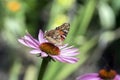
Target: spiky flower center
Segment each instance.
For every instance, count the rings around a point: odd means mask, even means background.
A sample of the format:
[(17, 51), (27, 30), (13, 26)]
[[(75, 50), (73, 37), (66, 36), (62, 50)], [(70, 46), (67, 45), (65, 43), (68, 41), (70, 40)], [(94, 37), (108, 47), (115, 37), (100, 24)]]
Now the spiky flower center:
[(106, 80), (110, 80), (114, 79), (117, 73), (115, 73), (117, 72), (111, 69), (109, 70), (103, 69), (99, 71), (99, 75), (102, 79)]
[(60, 53), (60, 49), (58, 47), (51, 43), (47, 42), (40, 44), (39, 48), (44, 52), (51, 55), (59, 55)]

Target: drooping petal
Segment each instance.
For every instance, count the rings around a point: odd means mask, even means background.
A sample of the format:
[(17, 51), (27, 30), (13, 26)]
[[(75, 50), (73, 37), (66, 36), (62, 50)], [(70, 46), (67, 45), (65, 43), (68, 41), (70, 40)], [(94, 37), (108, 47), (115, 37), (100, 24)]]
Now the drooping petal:
[(35, 48), (39, 47), (39, 42), (35, 39), (34, 39), (28, 32), (25, 36), (20, 39), (18, 39), (19, 42), (28, 47)]
[(52, 58), (56, 60), (62, 62), (66, 62), (59, 56), (51, 56)]
[(49, 55), (45, 53), (46, 52), (41, 52), (41, 57), (47, 57)]
[(71, 63), (75, 63), (79, 60), (77, 58), (71, 57), (63, 57), (63, 60), (66, 62)]
[(76, 80), (101, 80), (98, 75), (98, 73), (89, 73), (78, 77)]
[(20, 39), (17, 40), (24, 45), (29, 47), (22, 38)]
[(68, 57), (56, 56), (52, 56), (53, 58), (61, 62), (72, 63), (74, 63), (78, 61), (78, 59), (73, 57)]
[(37, 54), (42, 52), (39, 50), (31, 50), (30, 53), (33, 54)]
[(28, 40), (27, 40), (24, 38), (17, 40), (24, 45), (28, 47), (35, 48), (33, 49), (39, 48), (34, 44), (33, 40), (32, 42)]
[(38, 39), (40, 43), (45, 42), (44, 36), (42, 30), (39, 30)]
[(32, 37), (28, 32), (25, 37), (24, 35), (24, 37), (25, 39), (33, 43), (34, 43), (34, 45), (38, 46), (39, 45), (39, 41), (38, 41)]

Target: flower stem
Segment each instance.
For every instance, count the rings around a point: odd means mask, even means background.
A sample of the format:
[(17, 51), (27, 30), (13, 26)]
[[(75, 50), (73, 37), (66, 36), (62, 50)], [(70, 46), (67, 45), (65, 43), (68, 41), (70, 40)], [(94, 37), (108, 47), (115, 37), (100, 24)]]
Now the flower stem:
[(38, 80), (43, 80), (44, 74), (47, 68), (49, 61), (50, 63), (50, 58), (48, 57), (45, 58), (44, 57), (39, 71), (38, 78)]

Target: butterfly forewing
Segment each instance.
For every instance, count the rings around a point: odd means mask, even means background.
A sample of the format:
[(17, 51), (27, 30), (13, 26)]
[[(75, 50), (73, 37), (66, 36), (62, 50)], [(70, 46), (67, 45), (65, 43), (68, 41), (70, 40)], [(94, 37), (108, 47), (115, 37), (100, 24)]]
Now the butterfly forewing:
[(68, 33), (70, 28), (70, 24), (69, 23), (65, 23), (59, 26), (54, 30), (47, 31), (45, 34), (45, 37), (48, 41), (57, 45), (62, 45), (64, 40), (65, 40), (66, 37)]

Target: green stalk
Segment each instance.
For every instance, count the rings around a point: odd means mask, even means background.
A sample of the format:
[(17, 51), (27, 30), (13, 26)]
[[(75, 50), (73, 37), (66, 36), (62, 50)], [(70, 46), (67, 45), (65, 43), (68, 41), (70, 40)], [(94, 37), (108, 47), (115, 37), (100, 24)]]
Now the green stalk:
[(48, 64), (49, 63), (51, 58), (47, 57), (48, 58), (43, 58), (43, 60), (39, 71), (38, 78), (37, 80), (43, 80), (44, 75), (47, 68)]

